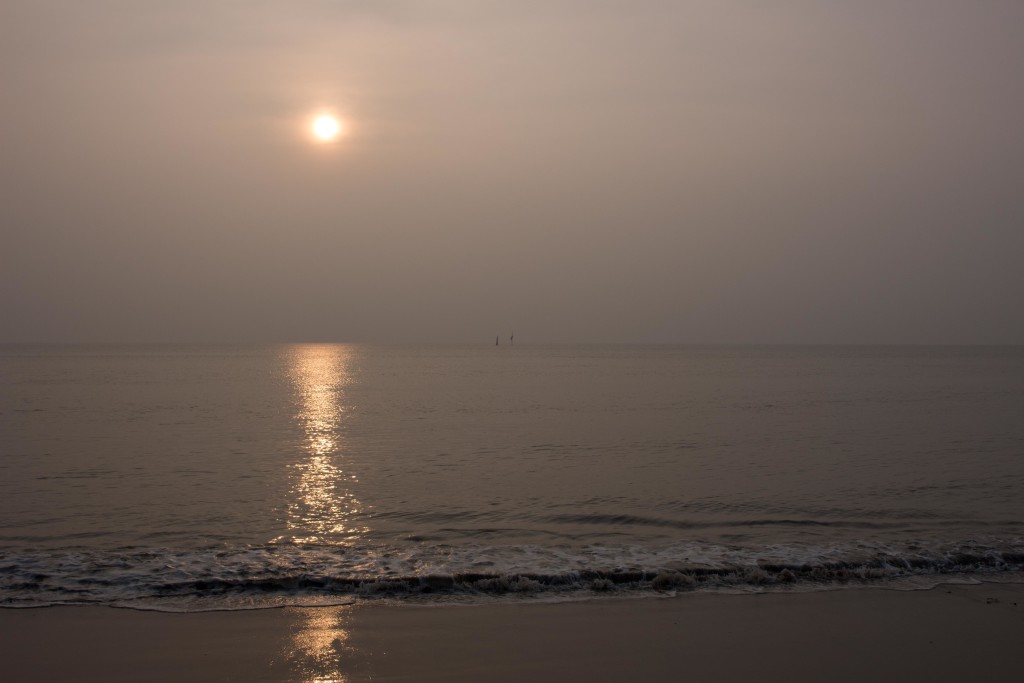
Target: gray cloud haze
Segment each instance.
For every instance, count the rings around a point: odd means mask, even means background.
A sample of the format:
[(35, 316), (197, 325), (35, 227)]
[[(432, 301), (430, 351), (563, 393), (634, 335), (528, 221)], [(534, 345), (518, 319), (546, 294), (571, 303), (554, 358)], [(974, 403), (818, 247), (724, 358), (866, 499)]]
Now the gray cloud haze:
[[(1024, 191), (1024, 40), (1024, 2), (921, 0), (847, 2), (704, 0), (692, 2), (198, 2), (6, 0), (0, 14), (0, 341), (477, 341), (514, 330), (522, 341), (1024, 343)], [(309, 119), (323, 108), (340, 114), (349, 132), (336, 144), (316, 144), (308, 133)]]

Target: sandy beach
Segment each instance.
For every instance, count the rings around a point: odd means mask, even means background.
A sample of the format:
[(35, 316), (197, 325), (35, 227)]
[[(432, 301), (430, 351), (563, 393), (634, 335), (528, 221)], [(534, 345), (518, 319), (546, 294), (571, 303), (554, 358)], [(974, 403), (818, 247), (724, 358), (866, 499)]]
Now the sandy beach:
[(371, 605), (342, 607), (175, 614), (95, 607), (64, 607), (0, 611), (0, 642), (7, 681), (413, 681), (675, 681), (680, 680), (759, 681), (947, 681), (1007, 679), (1024, 668), (1024, 584), (948, 585), (915, 592), (869, 589), (752, 595), (685, 595), (666, 599), (606, 600), (572, 603), (434, 607)]

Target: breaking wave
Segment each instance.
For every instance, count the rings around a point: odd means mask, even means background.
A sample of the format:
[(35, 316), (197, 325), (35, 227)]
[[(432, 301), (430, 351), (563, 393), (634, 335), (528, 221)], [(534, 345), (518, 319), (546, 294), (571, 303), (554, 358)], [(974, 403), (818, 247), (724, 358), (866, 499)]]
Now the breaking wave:
[(577, 548), (525, 546), (419, 546), (412, 549), (269, 545), (237, 549), (217, 548), (183, 551), (124, 548), (113, 553), (86, 550), (17, 552), (0, 551), (0, 607), (39, 607), (62, 604), (96, 604), (170, 611), (238, 610), (295, 605), (328, 605), (380, 599), (450, 601), (506, 599), (580, 599), (617, 594), (636, 595), (686, 591), (818, 590), (848, 586), (880, 585), (921, 588), (958, 578), (989, 577), (1024, 572), (1024, 541), (988, 544), (974, 542), (927, 547), (911, 543), (900, 546), (865, 543), (841, 547), (781, 545), (752, 548), (682, 543), (659, 548), (596, 545)]

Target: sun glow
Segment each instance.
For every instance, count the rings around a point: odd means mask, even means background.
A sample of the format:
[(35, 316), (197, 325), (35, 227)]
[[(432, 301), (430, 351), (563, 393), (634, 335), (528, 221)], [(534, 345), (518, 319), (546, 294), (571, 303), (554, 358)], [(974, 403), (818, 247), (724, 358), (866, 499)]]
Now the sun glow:
[(311, 124), (311, 130), (314, 137), (321, 142), (330, 142), (335, 140), (340, 136), (343, 131), (342, 123), (338, 118), (325, 114), (316, 117)]

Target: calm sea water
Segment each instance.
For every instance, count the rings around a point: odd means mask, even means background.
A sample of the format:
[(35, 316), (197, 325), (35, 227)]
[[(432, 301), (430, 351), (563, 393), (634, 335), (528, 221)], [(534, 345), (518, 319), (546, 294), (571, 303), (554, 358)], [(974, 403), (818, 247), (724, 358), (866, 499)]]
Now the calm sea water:
[(882, 347), (602, 347), (573, 346), (385, 347), (354, 345), (297, 345), (253, 347), (151, 346), (0, 346), (0, 604), (8, 606), (93, 603), (180, 610), (346, 602), (353, 599), (454, 600), (691, 590), (799, 589), (871, 584), (918, 586), (958, 577), (1019, 576), (1024, 558), (1024, 348)]

